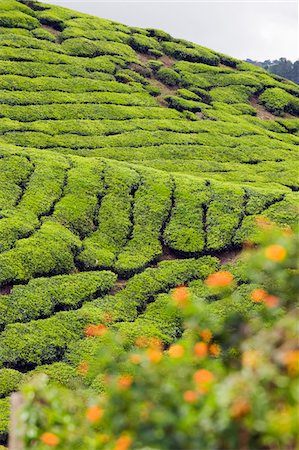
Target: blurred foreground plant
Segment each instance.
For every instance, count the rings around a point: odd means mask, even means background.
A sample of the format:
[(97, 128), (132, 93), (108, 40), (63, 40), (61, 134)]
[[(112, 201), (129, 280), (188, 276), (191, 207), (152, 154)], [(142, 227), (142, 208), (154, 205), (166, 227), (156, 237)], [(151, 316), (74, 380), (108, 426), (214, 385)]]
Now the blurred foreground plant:
[[(89, 326), (86, 331), (88, 338), (100, 335), (103, 342), (91, 360), (81, 362), (78, 370), (89, 385), (98, 386), (98, 394), (94, 390), (81, 388), (73, 391), (49, 383), (46, 376), (41, 376), (23, 389), (24, 403), (19, 419), (25, 449), (93, 450), (104, 449), (122, 450), (137, 449), (197, 450), (202, 449), (298, 449), (299, 352), (298, 339), (298, 311), (295, 304), (299, 288), (297, 264), (298, 248), (295, 234), (262, 224), (265, 229), (261, 247), (245, 251), (247, 274), (253, 287), (249, 294), (252, 304), (259, 304), (259, 308), (253, 308), (249, 317), (237, 317), (238, 325), (233, 337), (228, 332), (227, 323), (232, 317), (222, 320), (217, 316), (209, 314), (206, 303), (191, 295), (187, 287), (182, 286), (172, 292), (168, 308), (179, 308), (184, 319), (184, 332), (182, 337), (166, 349), (159, 339), (140, 336), (132, 347), (115, 332), (101, 324)], [(218, 296), (236, 301), (234, 289), (237, 283), (230, 271), (224, 270), (209, 276), (204, 284)], [(124, 350), (115, 352), (115, 347)]]

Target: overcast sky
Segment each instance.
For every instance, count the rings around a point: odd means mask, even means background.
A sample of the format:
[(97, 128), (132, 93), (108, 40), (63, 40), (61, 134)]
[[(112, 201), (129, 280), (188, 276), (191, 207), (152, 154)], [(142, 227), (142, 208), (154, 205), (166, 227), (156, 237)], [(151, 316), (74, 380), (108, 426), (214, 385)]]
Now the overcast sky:
[(236, 1), (173, 1), (139, 0), (135, 1), (67, 0), (48, 0), (47, 3), (59, 5), (97, 16), (127, 24), (132, 26), (158, 28), (167, 31), (175, 37), (183, 38), (241, 59), (249, 58), (256, 60), (275, 59), (281, 57), (285, 57), (293, 61), (299, 58), (298, 43), (298, 1), (266, 1), (248, 1), (244, 0)]

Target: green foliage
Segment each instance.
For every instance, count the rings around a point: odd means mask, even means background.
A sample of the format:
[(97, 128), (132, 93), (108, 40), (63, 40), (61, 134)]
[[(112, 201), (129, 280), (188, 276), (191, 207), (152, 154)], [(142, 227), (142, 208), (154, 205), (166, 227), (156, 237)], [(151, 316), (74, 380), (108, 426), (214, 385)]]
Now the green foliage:
[(5, 439), (3, 438), (7, 437), (7, 432), (9, 423), (10, 411), (10, 400), (7, 396), (6, 398), (0, 399), (0, 439)]
[[(22, 436), (25, 448), (41, 448), (39, 441), (45, 432), (52, 432), (58, 441), (57, 448), (71, 449), (83, 443), (96, 450), (105, 448), (108, 434), (111, 447), (123, 443), (128, 448), (138, 446), (153, 448), (212, 448), (240, 448), (245, 438), (249, 448), (260, 448), (279, 444), (283, 447), (295, 447), (297, 435), (297, 393), (298, 381), (297, 316), (294, 299), (298, 288), (296, 261), (298, 251), (296, 237), (275, 230), (262, 236), (263, 247), (245, 256), (249, 283), (234, 289), (234, 278), (228, 271), (215, 273), (207, 279), (204, 288), (208, 294), (218, 296), (212, 303), (206, 303), (186, 289), (176, 290), (172, 298), (161, 294), (147, 309), (129, 328), (119, 323), (117, 332), (107, 332), (102, 340), (92, 337), (89, 355), (85, 353), (87, 369), (83, 378), (95, 391), (72, 391), (51, 385), (45, 376), (38, 378), (24, 389), (25, 404), (19, 419), (26, 430)], [(164, 347), (159, 337), (172, 333), (171, 338), (179, 336), (182, 325), (186, 331), (174, 345)], [(272, 251), (279, 246), (281, 258), (272, 258)], [(262, 293), (265, 299), (255, 302), (256, 293)], [(80, 431), (75, 434), (70, 432), (70, 424)], [(99, 441), (99, 434), (106, 437)], [(170, 323), (169, 329), (162, 325)], [(79, 394), (81, 403), (76, 402)], [(27, 417), (35, 417), (34, 422)]]
[(205, 109), (206, 105), (203, 105), (200, 101), (196, 101), (189, 99), (182, 98), (177, 96), (168, 96), (164, 98), (172, 109), (173, 108), (179, 111), (183, 111), (185, 110), (193, 112), (200, 112), (204, 107)]
[(55, 275), (60, 273), (71, 272), (74, 268), (73, 252), (78, 251), (81, 245), (79, 239), (72, 234), (71, 232), (61, 225), (47, 220), (36, 233), (27, 239), (20, 239), (16, 244), (15, 248), (4, 252), (0, 256), (0, 285), (15, 281), (27, 281), (32, 277), (47, 274)]
[(162, 55), (161, 48), (159, 44), (156, 39), (140, 34), (135, 33), (130, 36), (130, 37), (128, 41), (128, 44), (134, 49), (139, 52), (144, 53), (148, 53), (154, 55)]
[(282, 115), (283, 112), (289, 112), (295, 114), (299, 114), (299, 100), (295, 98), (290, 94), (286, 92), (279, 88), (275, 88), (271, 89), (266, 89), (263, 93), (259, 98), (260, 102), (264, 104), (268, 110), (278, 115)]
[(177, 72), (172, 69), (168, 68), (160, 68), (157, 73), (157, 78), (165, 84), (170, 86), (174, 86), (179, 85), (180, 81), (180, 76)]
[(9, 11), (5, 12), (0, 12), (0, 25), (1, 27), (22, 28), (26, 29), (31, 30), (38, 27), (39, 25), (39, 21), (35, 18), (20, 11)]
[(83, 38), (74, 38), (63, 41), (62, 46), (66, 53), (73, 56), (88, 57), (93, 58), (97, 56), (104, 55), (113, 55), (126, 56), (130, 60), (135, 61), (136, 59), (135, 52), (127, 45), (121, 43), (117, 43), (106, 41), (94, 41)]
[(116, 271), (121, 274), (127, 275), (132, 274), (143, 269), (148, 264), (156, 258), (162, 253), (162, 248), (160, 240), (160, 233), (169, 212), (171, 205), (171, 194), (172, 184), (169, 175), (142, 170), (141, 175), (141, 184), (134, 197), (134, 205), (132, 223), (133, 221), (133, 227), (131, 239), (118, 256), (115, 266)]
[(8, 296), (4, 296), (0, 298), (0, 305), (1, 319), (0, 324), (1, 328), (10, 323), (21, 322), (28, 322), (35, 319), (51, 316), (56, 310), (66, 310), (79, 308), (85, 302), (104, 295), (111, 289), (117, 278), (112, 272), (103, 271), (101, 272), (94, 272), (80, 273), (69, 275), (60, 275), (48, 278), (38, 278), (30, 280), (28, 284), (24, 286), (20, 285), (14, 287), (12, 293)]
[(177, 59), (208, 64), (213, 66), (217, 66), (219, 62), (219, 58), (213, 53), (207, 49), (198, 45), (191, 44), (187, 46), (183, 44), (174, 42), (163, 42), (162, 47), (165, 53)]
[(15, 370), (11, 369), (7, 369), (3, 368), (5, 369), (0, 369), (0, 398), (8, 396), (10, 393), (17, 389), (19, 384), (22, 380), (23, 378), (23, 374)]
[(86, 238), (83, 242), (83, 248), (77, 258), (79, 262), (85, 269), (104, 267), (112, 267), (115, 260), (116, 256), (125, 245), (130, 235), (132, 226), (131, 219), (133, 204), (134, 200), (133, 195), (138, 185), (139, 179), (139, 175), (134, 171), (128, 168), (118, 167), (110, 164), (105, 167), (105, 182), (106, 190), (105, 195), (102, 199), (97, 218), (98, 227), (96, 231)]

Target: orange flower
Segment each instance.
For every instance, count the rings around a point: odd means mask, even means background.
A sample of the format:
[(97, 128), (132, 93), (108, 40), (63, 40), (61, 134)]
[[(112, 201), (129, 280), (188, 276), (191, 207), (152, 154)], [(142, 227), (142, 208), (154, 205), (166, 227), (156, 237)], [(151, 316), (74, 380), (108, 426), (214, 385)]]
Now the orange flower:
[(196, 401), (197, 397), (197, 393), (195, 391), (189, 390), (187, 391), (185, 391), (183, 395), (184, 400), (188, 403), (192, 403)]
[(287, 350), (283, 356), (283, 362), (287, 365), (288, 373), (291, 375), (297, 375), (295, 374), (299, 373), (299, 350)]
[(162, 342), (159, 338), (155, 337), (152, 337), (148, 339), (148, 345), (152, 348), (156, 348), (161, 349), (162, 347)]
[(163, 355), (161, 350), (157, 349), (155, 349), (151, 348), (147, 350), (147, 355), (150, 362), (155, 363), (159, 363), (162, 358)]
[(194, 348), (194, 352), (197, 357), (202, 358), (206, 357), (208, 352), (208, 348), (206, 343), (204, 342), (199, 342), (195, 344)]
[(217, 344), (216, 343), (212, 344), (209, 348), (209, 351), (211, 355), (217, 357), (219, 356), (221, 352), (221, 347)]
[(96, 336), (100, 336), (104, 335), (107, 331), (107, 327), (105, 325), (101, 324), (97, 325), (91, 324), (87, 326), (85, 330), (85, 334), (87, 337)]
[(197, 389), (200, 394), (204, 394), (207, 393), (209, 388), (211, 384), (214, 379), (214, 375), (209, 371), (205, 369), (198, 369), (193, 376), (193, 379), (197, 386)]
[(185, 351), (185, 350), (183, 346), (178, 344), (173, 344), (175, 345), (171, 345), (168, 351), (170, 357), (175, 358), (180, 358), (184, 355)]
[(268, 295), (264, 300), (265, 305), (269, 308), (274, 308), (278, 306), (279, 304), (279, 298), (273, 295)]
[(92, 405), (94, 406), (89, 407), (86, 412), (86, 417), (89, 422), (94, 423), (98, 422), (102, 417), (103, 415), (103, 409), (96, 405)]
[(140, 348), (143, 348), (147, 346), (149, 341), (148, 342), (148, 338), (144, 336), (141, 336), (137, 338), (135, 342), (135, 345)]
[(242, 362), (243, 366), (251, 368), (255, 368), (258, 366), (260, 357), (260, 353), (256, 350), (246, 350), (248, 351), (244, 351), (242, 357)]
[(268, 293), (264, 289), (258, 288), (253, 290), (250, 295), (251, 300), (255, 302), (262, 302), (267, 297)]
[(86, 362), (84, 361), (80, 363), (78, 367), (78, 373), (82, 375), (86, 375), (88, 372), (89, 368), (89, 364)]
[(266, 258), (274, 262), (282, 262), (286, 257), (287, 253), (286, 249), (283, 246), (276, 244), (268, 246), (265, 250), (265, 254)]
[(130, 355), (129, 359), (131, 363), (136, 364), (140, 364), (141, 360), (141, 356), (138, 354), (133, 354), (131, 355)]
[(173, 293), (172, 296), (177, 306), (183, 308), (187, 306), (189, 302), (189, 291), (187, 287), (183, 286), (176, 288)]
[(125, 390), (129, 388), (133, 382), (133, 376), (129, 374), (125, 374), (120, 376), (118, 381), (118, 385), (120, 388)]
[(55, 434), (51, 432), (46, 432), (42, 434), (40, 438), (41, 442), (45, 444), (46, 445), (54, 447), (58, 445), (60, 442), (60, 441), (59, 437)]
[(128, 435), (122, 435), (117, 439), (116, 444), (113, 450), (126, 450), (131, 446), (132, 442), (132, 438)]
[(208, 276), (207, 280), (206, 278), (206, 283), (208, 287), (212, 288), (219, 287), (226, 287), (230, 285), (233, 281), (234, 277), (233, 276), (230, 272), (226, 271), (219, 271)]
[(214, 376), (209, 370), (205, 369), (199, 369), (194, 373), (193, 378), (195, 382), (196, 383), (200, 384), (201, 383), (210, 383), (214, 380)]
[(250, 405), (246, 399), (242, 398), (237, 398), (233, 403), (230, 409), (230, 413), (233, 418), (239, 418), (244, 416), (247, 415), (250, 410)]
[(212, 338), (213, 337), (212, 333), (209, 329), (206, 329), (202, 330), (199, 334), (202, 338), (204, 341), (208, 343)]

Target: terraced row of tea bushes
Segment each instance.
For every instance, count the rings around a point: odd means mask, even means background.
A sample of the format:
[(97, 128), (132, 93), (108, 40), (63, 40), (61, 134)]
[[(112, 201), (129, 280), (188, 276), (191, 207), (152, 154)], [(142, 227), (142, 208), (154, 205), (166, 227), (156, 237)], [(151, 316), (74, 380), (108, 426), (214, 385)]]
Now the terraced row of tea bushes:
[[(144, 149), (148, 146), (160, 146), (172, 141), (176, 142), (176, 145), (205, 145), (210, 146), (217, 145), (221, 145), (221, 141), (227, 147), (236, 147), (239, 143), (238, 138), (228, 135), (220, 136), (216, 134), (202, 133), (179, 133), (164, 131), (136, 131), (106, 136), (81, 136), (69, 134), (51, 136), (37, 132), (9, 132), (5, 133), (4, 138), (6, 142), (25, 147), (46, 148), (51, 148), (64, 147), (70, 149), (77, 149), (84, 148), (88, 149), (122, 147), (140, 147)], [(264, 144), (267, 142), (265, 137)]]
[[(175, 250), (186, 253), (198, 253), (209, 250), (224, 248), (230, 245), (234, 230), (238, 225), (243, 197), (241, 190), (217, 186), (203, 181), (199, 184), (197, 179), (189, 177), (176, 176), (175, 181), (176, 185), (174, 206), (170, 221), (165, 230), (164, 238), (168, 246)], [(234, 195), (236, 204), (230, 200)]]
[(173, 108), (179, 111), (185, 111), (197, 112), (204, 111), (209, 108), (209, 106), (199, 101), (196, 101), (182, 98), (178, 96), (166, 96), (164, 100), (168, 103), (169, 107)]
[(211, 96), (213, 101), (221, 102), (226, 103), (246, 103), (251, 95), (255, 92), (255, 89), (250, 87), (236, 85), (236, 86), (223, 87), (215, 88), (210, 91)]
[[(93, 29), (87, 29), (80, 26), (82, 23), (82, 19), (75, 19), (68, 21), (68, 26), (61, 32), (59, 37), (61, 41), (69, 39), (78, 38), (85, 38), (92, 41), (94, 40), (97, 41), (112, 41), (116, 43), (128, 43), (129, 38), (127, 34), (121, 31), (117, 31), (114, 27), (100, 26)], [(87, 24), (85, 21), (83, 25)]]
[(92, 95), (89, 93), (74, 93), (76, 94), (69, 93), (65, 94), (60, 92), (36, 92), (32, 91), (20, 92), (0, 91), (0, 104), (15, 105), (25, 105), (64, 104), (74, 103), (81, 104), (88, 103), (121, 105), (142, 106), (157, 106), (157, 102), (147, 93), (119, 93), (93, 92)]
[(115, 264), (115, 268), (117, 272), (126, 276), (141, 270), (145, 268), (148, 263), (162, 254), (162, 246), (160, 240), (161, 232), (171, 210), (171, 199), (173, 186), (171, 178), (168, 174), (160, 172), (141, 170), (137, 169), (141, 176), (141, 183), (134, 197), (133, 218), (132, 216), (133, 228), (131, 238), (127, 244), (120, 253)]
[(142, 87), (137, 83), (128, 85), (114, 81), (104, 81), (90, 79), (87, 83), (85, 78), (78, 77), (72, 78), (60, 79), (53, 77), (49, 77), (45, 76), (34, 78), (24, 76), (4, 75), (0, 79), (0, 83), (1, 89), (8, 91), (32, 91), (37, 92), (52, 91), (76, 93), (95, 92), (103, 92), (107, 93), (109, 92), (130, 93), (142, 91)]
[(25, 157), (15, 155), (0, 158), (0, 217), (3, 218), (5, 214), (5, 210), (9, 210), (15, 206), (21, 199), (23, 190), (33, 170), (33, 164)]
[(114, 55), (123, 56), (129, 61), (137, 61), (136, 54), (131, 48), (130, 46), (125, 44), (114, 42), (102, 40), (93, 41), (88, 39), (82, 38), (73, 38), (63, 41), (61, 45), (64, 51), (68, 54), (72, 56), (87, 57), (93, 58), (97, 56), (104, 55)]
[[(299, 218), (298, 207), (298, 196), (292, 192), (278, 198), (266, 209), (262, 212), (262, 216), (284, 227), (291, 227), (295, 228), (297, 226)], [(258, 242), (259, 230), (254, 216), (249, 216), (244, 218), (240, 227), (236, 232), (233, 243), (239, 245), (247, 239)]]
[(79, 239), (62, 225), (47, 220), (36, 233), (27, 239), (21, 239), (17, 241), (15, 247), (0, 254), (0, 285), (16, 281), (27, 281), (31, 278), (47, 274), (53, 275), (63, 273), (69, 273), (75, 269), (74, 262), (74, 253), (79, 251), (81, 245)]
[(169, 222), (166, 226), (164, 234), (165, 243), (174, 250), (181, 251), (188, 253), (197, 253), (202, 252), (205, 248), (205, 234), (204, 225), (206, 211), (205, 210), (206, 206), (210, 200), (210, 192), (205, 181), (177, 174), (174, 178), (175, 185), (174, 196), (174, 204)]
[[(179, 165), (177, 160), (157, 160), (146, 159), (133, 161), (136, 164), (143, 164), (156, 169), (175, 173), (179, 172), (198, 177), (224, 182), (250, 184), (254, 183), (257, 188), (265, 187), (270, 181), (273, 191), (290, 191), (282, 186), (297, 186), (298, 182), (298, 174), (299, 166), (297, 161), (284, 161), (276, 162), (256, 160), (249, 157), (247, 162), (231, 162), (233, 163), (209, 160), (193, 159), (188, 160), (180, 159)], [(259, 157), (258, 155), (252, 155)]]
[[(4, 56), (8, 50), (8, 54), (12, 54), (13, 50), (27, 48), (30, 56), (35, 54), (30, 52), (33, 49), (37, 49), (45, 51), (46, 55), (49, 54), (57, 54), (58, 59), (65, 56), (64, 62), (66, 62), (68, 57), (67, 55), (63, 55), (64, 53), (61, 47), (57, 45), (47, 41), (38, 39), (39, 38), (33, 38), (29, 31), (26, 36), (15, 34), (15, 30), (6, 29), (6, 33), (2, 33), (4, 29), (1, 29), (0, 42), (0, 46), (3, 47)], [(69, 58), (69, 62), (72, 60)], [(27, 55), (22, 55), (25, 57)], [(43, 30), (42, 28), (39, 30)], [(2, 59), (6, 59), (5, 57)]]
[(117, 255), (125, 245), (131, 234), (133, 225), (132, 222), (133, 217), (134, 195), (140, 181), (140, 177), (138, 173), (128, 167), (115, 166), (111, 163), (107, 163), (105, 170), (105, 195), (101, 200), (100, 206), (97, 219), (98, 229), (82, 241), (83, 247), (76, 261), (86, 269), (106, 267), (113, 267)]
[(40, 25), (38, 20), (35, 18), (24, 13), (20, 11), (7, 11), (5, 12), (0, 12), (0, 26), (3, 27), (9, 27), (24, 28), (30, 30), (37, 28)]
[[(66, 173), (70, 166), (70, 162), (64, 157), (47, 154), (35, 154), (30, 156), (34, 169), (29, 179), (24, 187), (16, 207), (9, 209), (7, 204), (5, 209), (2, 210), (2, 218), (0, 221), (0, 251), (7, 250), (12, 247), (17, 240), (31, 234), (40, 224), (40, 218), (49, 214), (55, 202), (61, 197), (64, 186)], [(26, 162), (23, 167), (26, 168)], [(12, 187), (12, 196), (14, 191)]]
[(95, 230), (97, 223), (98, 202), (104, 194), (104, 172), (105, 166), (103, 162), (98, 160), (82, 159), (72, 158), (73, 165), (67, 175), (67, 182), (64, 191), (64, 195), (56, 205), (51, 217), (58, 222), (68, 228), (73, 232), (83, 238), (88, 234)]
[(111, 72), (114, 70), (109, 60), (108, 62), (106, 57), (102, 57), (97, 59), (97, 66), (98, 70), (92, 71), (86, 69), (82, 66), (52, 64), (46, 64), (35, 62), (24, 62), (0, 61), (0, 75), (18, 75), (32, 78), (43, 77), (68, 78), (77, 77), (82, 77), (87, 79), (106, 80), (110, 81), (115, 79)]
[(28, 322), (36, 319), (48, 317), (59, 310), (77, 309), (85, 302), (104, 295), (112, 288), (117, 278), (114, 273), (106, 271), (94, 272), (78, 273), (71, 275), (60, 275), (48, 278), (38, 278), (31, 280), (26, 286), (18, 285), (14, 286), (10, 295), (0, 297), (0, 328), (2, 329), (8, 324), (19, 322)]
[[(243, 145), (240, 141), (240, 145), (235, 147), (221, 146), (219, 139), (215, 144), (205, 145), (171, 145), (167, 144), (156, 146), (152, 146), (146, 147), (146, 153), (144, 147), (115, 147), (95, 149), (74, 150), (74, 153), (86, 156), (91, 156), (108, 158), (123, 161), (138, 161), (142, 164), (146, 163), (151, 165), (156, 161), (164, 161), (165, 167), (167, 167), (167, 163), (171, 163), (176, 160), (191, 161), (198, 161), (202, 160), (204, 165), (207, 160), (210, 164), (211, 161), (233, 163), (255, 164), (261, 161), (274, 161), (281, 160), (286, 161), (291, 160), (295, 162), (296, 149), (294, 146), (288, 145), (289, 150), (282, 147), (281, 151), (277, 148), (273, 148), (269, 142), (263, 142), (262, 147), (258, 145)], [(273, 167), (279, 174), (279, 162)], [(64, 151), (64, 148), (52, 148), (58, 152)], [(176, 163), (176, 171), (178, 171), (178, 163)], [(269, 175), (272, 179), (271, 172)], [(238, 176), (242, 176), (241, 172)]]
[(206, 48), (200, 46), (195, 44), (190, 43), (185, 44), (178, 42), (163, 42), (162, 45), (163, 51), (170, 56), (174, 57), (175, 59), (208, 64), (213, 66), (217, 66), (220, 61), (216, 54)]
[(68, 105), (58, 104), (48, 105), (42, 105), (14, 106), (1, 105), (0, 117), (4, 117), (25, 122), (40, 120), (47, 120), (52, 119), (56, 120), (79, 119), (86, 119), (97, 120), (101, 119), (120, 120), (126, 120), (134, 118), (157, 119), (157, 118), (166, 119), (175, 119), (183, 117), (176, 111), (164, 108), (156, 107), (126, 106), (119, 105), (75, 104)]
[[(107, 120), (92, 120), (84, 119), (39, 121), (29, 122), (21, 122), (5, 118), (0, 119), (0, 132), (3, 134), (10, 131), (34, 131), (56, 136), (68, 134), (74, 134), (84, 136), (114, 135), (133, 131), (159, 131), (176, 132), (182, 134), (207, 132), (213, 134), (220, 134), (238, 137), (247, 135), (260, 134), (266, 135), (278, 139), (286, 139), (290, 138), (285, 128), (278, 124), (276, 130), (280, 134), (274, 134), (266, 129), (262, 129), (255, 124), (251, 124), (241, 118), (237, 124), (234, 117), (234, 122), (226, 123), (218, 121), (199, 121), (193, 122), (180, 119), (129, 119), (125, 121)], [(280, 136), (283, 132), (284, 136)]]
[(289, 112), (295, 114), (299, 114), (299, 99), (279, 88), (275, 88), (271, 89), (267, 89), (259, 98), (259, 101), (264, 104), (267, 109), (275, 114), (280, 115), (285, 112)]
[(9, 324), (0, 336), (1, 347), (0, 354), (0, 366), (25, 370), (29, 370), (37, 365), (54, 362), (62, 357), (65, 351), (71, 343), (83, 338), (86, 325), (101, 322), (107, 313), (111, 312), (113, 320), (125, 320), (126, 316), (130, 321), (136, 319), (138, 309), (142, 308), (157, 294), (177, 285), (189, 281), (194, 278), (205, 277), (214, 270), (218, 263), (216, 258), (206, 257), (198, 260), (170, 261), (160, 263), (158, 269), (148, 269), (140, 275), (136, 275), (128, 284), (126, 288), (116, 296), (87, 303), (81, 309), (74, 311), (60, 312), (49, 318), (36, 320), (26, 323)]

